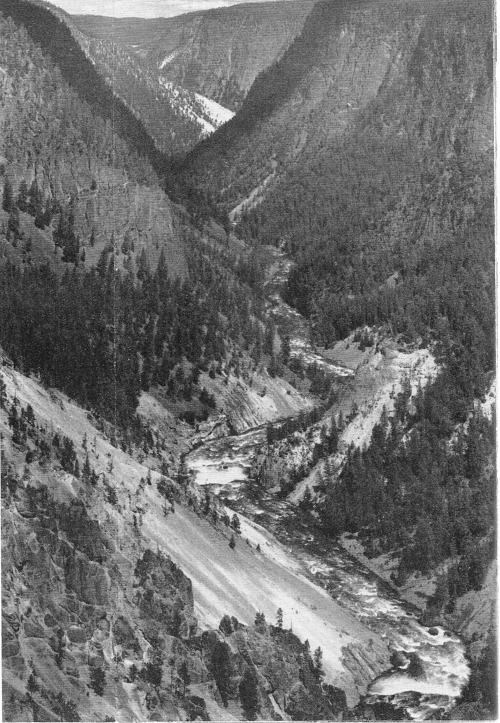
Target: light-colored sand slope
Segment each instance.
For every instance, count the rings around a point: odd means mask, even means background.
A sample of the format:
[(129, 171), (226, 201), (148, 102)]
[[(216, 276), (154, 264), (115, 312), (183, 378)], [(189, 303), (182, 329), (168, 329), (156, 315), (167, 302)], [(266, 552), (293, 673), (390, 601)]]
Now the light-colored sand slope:
[[(138, 516), (141, 536), (152, 549), (159, 548), (168, 554), (192, 580), (196, 613), (202, 626), (210, 627), (218, 624), (223, 614), (235, 615), (242, 623), (252, 622), (258, 610), (264, 612), (268, 621), (274, 621), (278, 606), (283, 609), (285, 624), (304, 640), (308, 639), (312, 649), (322, 646), (327, 679), (345, 689), (350, 704), (356, 701), (358, 694), (377, 673), (387, 667), (387, 650), (381, 640), (335, 603), (321, 587), (309, 581), (296, 558), (261, 527), (242, 519), (242, 536), (237, 538), (236, 548), (231, 550), (228, 543), (229, 533), (221, 523), (217, 530), (204, 517), (196, 515), (191, 509), (177, 504), (175, 514), (163, 516), (161, 499), (156, 487), (158, 473), (152, 472), (152, 485), (139, 490), (140, 479), (147, 477), (148, 469), (126, 453), (113, 447), (93, 425), (88, 414), (60, 393), (44, 390), (35, 380), (27, 378), (11, 369), (1, 371), (10, 397), (15, 393), (23, 407), (30, 403), (39, 422), (72, 439), (82, 462), (82, 440), (85, 434), (89, 442), (91, 464), (97, 472), (106, 474), (107, 484), (116, 488), (118, 501), (116, 505), (90, 510), (89, 514), (103, 522), (112, 517), (119, 536), (123, 536), (132, 525), (133, 513)], [(347, 646), (362, 652), (362, 662), (353, 666), (353, 654), (345, 655)], [(81, 483), (67, 474), (65, 484), (76, 492)], [(257, 543), (262, 551), (256, 552)]]

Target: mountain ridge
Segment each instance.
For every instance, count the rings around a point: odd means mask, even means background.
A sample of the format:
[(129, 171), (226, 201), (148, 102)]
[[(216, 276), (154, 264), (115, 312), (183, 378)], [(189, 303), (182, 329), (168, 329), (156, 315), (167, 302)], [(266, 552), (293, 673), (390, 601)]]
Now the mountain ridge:
[(215, 100), (233, 111), (238, 107), (258, 74), (281, 56), (300, 29), (312, 6), (310, 0), (295, 0), (291, 2), (264, 3), (256, 5), (246, 4), (194, 12), (172, 18), (158, 19), (157, 21), (101, 18), (97, 20), (90, 16), (74, 16), (73, 20), (80, 30), (98, 38), (111, 36), (143, 59), (153, 72), (170, 81)]

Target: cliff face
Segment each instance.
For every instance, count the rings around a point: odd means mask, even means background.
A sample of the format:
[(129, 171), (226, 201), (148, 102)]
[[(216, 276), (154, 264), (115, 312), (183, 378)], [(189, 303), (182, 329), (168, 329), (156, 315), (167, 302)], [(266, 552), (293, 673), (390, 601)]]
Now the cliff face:
[(279, 59), (300, 31), (313, 3), (308, 0), (290, 2), (260, 3), (257, 8), (251, 4), (183, 15), (174, 18), (149, 20), (97, 18), (89, 16), (75, 16), (74, 21), (82, 32), (94, 38), (111, 38), (145, 60), (158, 75), (185, 88), (202, 94), (233, 110), (239, 106), (257, 75)]
[[(0, 20), (2, 27), (1, 39), (3, 71), (0, 77), (0, 108), (2, 187), (7, 183), (11, 185), (14, 199), (17, 199), (21, 184), (38, 195), (39, 209), (52, 208), (52, 228), (47, 222), (34, 229), (32, 218), (21, 213), (21, 226), (35, 241), (33, 254), (42, 246), (46, 248), (46, 257), (54, 259), (53, 234), (60, 209), (71, 209), (80, 246), (85, 249), (88, 262), (95, 263), (105, 245), (114, 239), (120, 248), (124, 240), (139, 253), (145, 248), (153, 262), (163, 248), (172, 272), (184, 273), (185, 265), (184, 254), (176, 228), (175, 209), (161, 189), (159, 177), (147, 158), (147, 146), (142, 145), (140, 135), (129, 136), (127, 129), (127, 111), (123, 110), (123, 119), (113, 126), (102, 108), (105, 102), (112, 106), (111, 90), (102, 89), (102, 107), (91, 106), (87, 101), (84, 87), (74, 86), (35, 44), (22, 25), (21, 5), (6, 9), (20, 25), (15, 25), (10, 18)], [(65, 55), (80, 51), (75, 41), (64, 36), (64, 26), (47, 10), (35, 8), (39, 14), (38, 32), (45, 27), (48, 35), (63, 45)], [(88, 83), (89, 102), (93, 94), (91, 78)], [(14, 251), (7, 245), (3, 251), (10, 256)]]

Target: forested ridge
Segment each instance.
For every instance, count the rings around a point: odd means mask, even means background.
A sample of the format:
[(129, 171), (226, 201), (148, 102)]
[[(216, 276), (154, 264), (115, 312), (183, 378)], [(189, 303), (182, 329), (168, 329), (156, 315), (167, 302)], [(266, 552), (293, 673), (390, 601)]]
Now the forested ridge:
[(229, 338), (233, 338), (236, 345), (253, 346), (262, 332), (259, 321), (252, 314), (252, 303), (245, 291), (201, 255), (194, 252), (190, 262), (190, 279), (171, 281), (162, 255), (154, 273), (149, 269), (145, 254), (139, 259), (137, 276), (116, 271), (114, 254), (104, 252), (96, 267), (86, 271), (68, 270), (61, 276), (46, 266), (20, 270), (16, 264), (6, 263), (0, 268), (1, 284), (0, 312), (2, 320), (1, 343), (15, 364), (26, 373), (37, 372), (46, 385), (61, 388), (76, 400), (124, 428), (133, 420), (140, 390), (148, 390), (152, 385), (165, 387), (172, 396), (180, 395), (188, 401), (195, 395), (213, 409), (215, 402), (196, 385), (202, 369), (221, 373), (221, 362), (226, 369), (226, 353), (230, 351)]
[[(6, 73), (2, 76), (2, 100), (7, 110), (3, 116), (2, 207), (0, 343), (17, 367), (40, 375), (45, 384), (61, 388), (76, 400), (124, 429), (134, 421), (140, 391), (161, 386), (172, 399), (183, 399), (190, 419), (205, 418), (216, 402), (197, 382), (202, 370), (214, 375), (238, 367), (243, 348), (252, 365), (270, 359), (264, 344), (266, 328), (261, 298), (243, 277), (243, 261), (239, 255), (204, 242), (185, 214), (176, 211), (159, 189), (159, 179), (149, 162), (123, 139), (100, 106), (91, 106), (81, 99), (23, 29), (2, 18), (1, 48)], [(51, 29), (55, 22), (72, 52), (78, 47), (52, 13), (36, 8)], [(152, 232), (152, 209), (158, 216), (158, 232)], [(140, 184), (132, 196), (125, 195), (133, 183)], [(112, 232), (108, 231), (110, 214), (114, 214)], [(129, 198), (132, 208), (123, 209)], [(127, 222), (118, 229), (121, 217)], [(145, 201), (137, 202), (138, 192)]]
[(157, 172), (161, 173), (165, 171), (165, 158), (155, 145), (142, 124), (119, 98), (115, 97), (111, 89), (75, 41), (68, 26), (47, 8), (24, 0), (3, 0), (1, 11), (25, 28), (30, 37), (57, 66), (62, 76), (83, 101), (89, 104), (95, 113), (113, 124), (113, 130), (129, 144), (131, 149), (136, 151), (149, 160)]
[[(278, 64), (259, 76), (236, 118), (188, 156), (183, 172), (187, 188), (211, 199), (222, 213), (270, 172), (269, 160), (276, 157), (275, 177), (261, 202), (244, 210), (236, 226), (251, 244), (282, 245), (295, 261), (285, 291), (285, 299), (310, 319), (315, 341), (328, 347), (362, 325), (386, 325), (392, 335), (403, 334), (407, 341), (437, 345), (437, 353), (456, 383), (457, 419), (485, 387), (485, 376), (494, 367), (494, 234), (492, 136), (492, 61), (491, 8), (487, 2), (471, 7), (464, 3), (374, 5), (318, 2), (299, 37)], [(359, 80), (359, 88), (349, 79), (351, 70)]]

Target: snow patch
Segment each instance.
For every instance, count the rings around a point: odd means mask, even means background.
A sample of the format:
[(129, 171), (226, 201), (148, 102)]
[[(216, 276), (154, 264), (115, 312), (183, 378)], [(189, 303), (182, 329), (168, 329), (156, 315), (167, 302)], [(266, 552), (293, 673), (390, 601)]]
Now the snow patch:
[(170, 63), (179, 55), (180, 51), (181, 50), (176, 50), (169, 54), (163, 59), (159, 65), (159, 70), (163, 70), (166, 65)]
[(212, 122), (217, 128), (230, 120), (234, 117), (235, 113), (217, 102), (209, 98), (198, 93), (194, 93), (196, 98), (207, 114)]

